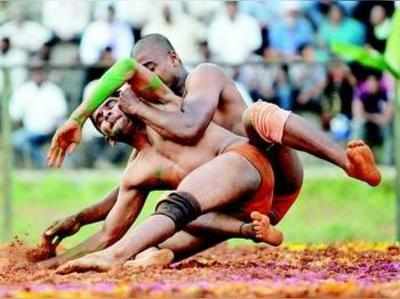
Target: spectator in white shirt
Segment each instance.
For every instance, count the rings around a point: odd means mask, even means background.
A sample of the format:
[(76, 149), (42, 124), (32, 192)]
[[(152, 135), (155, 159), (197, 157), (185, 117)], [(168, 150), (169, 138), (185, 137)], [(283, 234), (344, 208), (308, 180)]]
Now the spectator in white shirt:
[(83, 64), (92, 65), (101, 62), (105, 55), (111, 55), (112, 59), (116, 60), (123, 57), (129, 57), (134, 43), (134, 38), (131, 29), (127, 24), (117, 21), (115, 17), (115, 8), (111, 5), (104, 7), (102, 2), (99, 2), (96, 13), (97, 20), (88, 26), (83, 34), (80, 47), (80, 57)]
[(24, 50), (28, 52), (35, 52), (39, 50), (51, 37), (51, 32), (40, 24), (36, 22), (28, 20), (25, 14), (22, 10), (14, 10), (11, 17), (13, 19), (0, 27), (0, 36), (5, 37), (9, 37), (13, 46), (20, 49)]
[[(28, 62), (28, 56), (25, 51), (13, 47), (8, 37), (4, 37), (0, 39), (0, 65), (9, 66), (11, 67), (10, 75), (11, 77), (11, 89), (14, 90), (22, 84), (26, 80), (27, 76), (27, 71), (25, 67), (22, 66)], [(3, 72), (0, 72), (0, 90), (3, 90)]]
[(154, 1), (142, 1), (120, 0), (112, 0), (115, 6), (116, 12), (116, 16), (118, 20), (125, 22), (129, 24), (133, 30), (135, 40), (139, 40), (142, 34), (141, 32), (143, 27), (149, 20), (153, 16), (155, 4)]
[(79, 39), (85, 28), (90, 23), (91, 9), (91, 5), (90, 1), (74, 0), (63, 1), (65, 2), (50, 0), (45, 0), (42, 5), (42, 23), (50, 29), (58, 40), (67, 41), (74, 41)]
[(164, 2), (161, 8), (160, 16), (152, 18), (147, 25), (143, 27), (142, 34), (145, 35), (155, 33), (161, 34), (167, 37), (174, 45), (181, 58), (186, 63), (197, 63), (204, 60), (200, 48), (200, 43), (206, 40), (205, 33), (206, 35), (205, 28), (194, 18), (185, 14), (180, 10), (173, 7), (170, 2)]
[(188, 0), (183, 0), (183, 4), (185, 8), (185, 9), (189, 14), (205, 24), (209, 24), (210, 22), (214, 17), (217, 12), (222, 9), (224, 4), (223, 1), (207, 0), (198, 1)]
[(252, 53), (260, 47), (262, 43), (261, 30), (255, 18), (239, 12), (238, 7), (238, 3), (235, 1), (230, 1), (225, 3), (225, 9), (212, 23), (209, 32), (208, 43), (212, 56), (213, 60), (220, 62), (231, 64), (240, 64), (246, 61)]
[(22, 123), (22, 127), (13, 134), (13, 144), (17, 152), (30, 157), (35, 167), (44, 167), (44, 161), (43, 154), (41, 147), (50, 140), (57, 126), (63, 121), (67, 111), (67, 106), (65, 97), (63, 91), (56, 85), (47, 80), (45, 71), (41, 65), (35, 64), (31, 72), (31, 76), (30, 80), (23, 84), (13, 93), (10, 104), (10, 114), (13, 121)]

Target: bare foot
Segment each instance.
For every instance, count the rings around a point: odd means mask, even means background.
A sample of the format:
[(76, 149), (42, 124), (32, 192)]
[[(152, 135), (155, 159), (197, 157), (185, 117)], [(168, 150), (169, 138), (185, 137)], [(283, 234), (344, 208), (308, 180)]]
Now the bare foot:
[[(149, 254), (160, 250), (159, 248), (155, 247), (151, 247), (139, 253), (135, 256), (135, 259), (140, 259), (147, 256)], [(161, 198), (164, 198), (162, 195)]]
[(68, 262), (57, 269), (56, 272), (58, 274), (68, 274), (74, 272), (85, 272), (89, 271), (104, 272), (110, 270), (113, 265), (112, 260), (107, 258), (103, 255), (95, 254), (90, 254), (81, 258)]
[(367, 145), (361, 140), (356, 140), (348, 142), (346, 153), (347, 157), (347, 161), (346, 166), (348, 175), (355, 178), (365, 182), (372, 186), (376, 186), (380, 183), (381, 179), (381, 175), (379, 170), (376, 165), (373, 153), (372, 152), (368, 145)]
[(168, 265), (173, 261), (174, 257), (174, 253), (169, 249), (161, 249), (151, 248), (151, 250), (147, 250), (136, 256), (135, 260), (127, 261), (124, 265), (124, 267), (135, 268), (143, 267), (144, 268), (150, 266), (164, 266)]
[(252, 225), (256, 235), (257, 240), (274, 246), (278, 246), (282, 243), (283, 239), (283, 234), (278, 230), (270, 224), (269, 217), (256, 211), (253, 211), (250, 216), (252, 220)]

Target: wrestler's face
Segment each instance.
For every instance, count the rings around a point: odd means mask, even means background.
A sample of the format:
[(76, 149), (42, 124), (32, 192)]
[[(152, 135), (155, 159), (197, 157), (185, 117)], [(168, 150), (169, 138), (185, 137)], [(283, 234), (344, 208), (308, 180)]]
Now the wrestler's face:
[(126, 116), (119, 108), (118, 103), (118, 96), (110, 96), (93, 114), (92, 119), (95, 126), (103, 135), (115, 141), (121, 141), (123, 142), (129, 139), (129, 136), (135, 133), (135, 127), (133, 121)]
[(181, 61), (175, 52), (169, 51), (154, 47), (136, 53), (135, 57), (139, 63), (146, 67), (151, 71), (157, 74), (168, 87), (172, 87), (179, 77), (181, 65)]

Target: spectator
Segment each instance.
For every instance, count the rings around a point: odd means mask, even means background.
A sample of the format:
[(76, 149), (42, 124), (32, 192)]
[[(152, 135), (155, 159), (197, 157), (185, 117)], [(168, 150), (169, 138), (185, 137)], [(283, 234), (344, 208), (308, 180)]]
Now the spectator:
[(96, 20), (87, 27), (83, 34), (80, 47), (80, 57), (83, 64), (91, 65), (102, 62), (110, 63), (110, 60), (116, 60), (120, 58), (130, 56), (131, 51), (134, 44), (134, 38), (130, 28), (127, 24), (120, 22), (115, 19), (115, 10), (113, 6), (109, 4), (105, 9), (103, 2), (99, 2), (96, 12)]
[(280, 65), (274, 63), (270, 64), (264, 64), (262, 57), (254, 55), (249, 58), (252, 63), (241, 66), (238, 81), (240, 82), (248, 89), (253, 101), (262, 100), (276, 103), (280, 106), (286, 109), (290, 108), (286, 101), (282, 100), (280, 92), (282, 87), (282, 83), (284, 83), (284, 74)]
[(321, 114), (321, 96), (326, 84), (326, 72), (324, 66), (316, 62), (315, 57), (315, 48), (310, 44), (307, 43), (300, 46), (298, 50), (298, 54), (301, 55), (302, 61), (290, 65), (288, 70), (289, 80), (292, 86), (292, 92), (293, 110), (307, 110)]
[(387, 17), (385, 9), (381, 5), (377, 5), (372, 8), (370, 16), (370, 27), (367, 33), (367, 44), (368, 44), (375, 49), (381, 52), (385, 51), (386, 40), (390, 33), (392, 23), (389, 17)]
[(39, 51), (44, 44), (51, 38), (51, 32), (40, 24), (33, 21), (29, 21), (23, 10), (18, 10), (16, 9), (12, 11), (11, 18), (13, 19), (0, 27), (0, 36), (9, 38), (13, 47), (23, 50), (27, 52), (34, 52)]
[(238, 7), (238, 3), (235, 1), (229, 1), (225, 3), (225, 10), (220, 14), (216, 18), (212, 23), (209, 30), (208, 43), (213, 59), (219, 62), (231, 64), (240, 64), (246, 61), (252, 53), (260, 47), (262, 42), (260, 29), (257, 22), (254, 18), (239, 12)]
[(53, 43), (56, 43), (60, 41), (73, 42), (78, 42), (80, 39), (84, 29), (88, 25), (90, 20), (91, 6), (90, 1), (74, 0), (69, 0), (62, 3), (62, 9), (60, 2), (51, 0), (45, 0), (42, 5), (42, 23), (52, 31), (53, 35)]
[[(12, 47), (11, 43), (9, 38), (5, 37), (0, 39), (0, 65), (6, 65), (13, 66), (10, 73), (11, 77), (11, 87), (13, 91), (22, 84), (25, 80), (27, 76), (27, 72), (25, 67), (22, 66), (28, 62), (28, 56), (25, 51)], [(4, 89), (3, 88), (3, 72), (0, 72), (0, 90)]]
[(240, 11), (253, 17), (258, 21), (261, 32), (262, 38), (262, 44), (260, 48), (256, 52), (256, 54), (263, 55), (264, 51), (269, 47), (269, 26), (277, 21), (279, 17), (280, 1), (274, 0), (267, 1), (240, 1), (239, 4)]
[(351, 72), (349, 67), (339, 60), (335, 60), (329, 64), (328, 69), (327, 83), (322, 98), (322, 109), (321, 122), (324, 129), (331, 132), (336, 141), (347, 140), (350, 134), (351, 129), (350, 126), (350, 122), (352, 118), (352, 105), (355, 83), (356, 85), (356, 80)]
[(353, 18), (357, 19), (359, 21), (364, 24), (368, 24), (368, 23), (370, 19), (371, 11), (374, 6), (378, 5), (382, 6), (385, 10), (387, 16), (391, 17), (393, 15), (395, 8), (395, 4), (399, 3), (397, 1), (358, 1), (357, 5), (354, 8), (352, 14)]
[(184, 0), (183, 2), (185, 10), (192, 16), (196, 18), (196, 19), (204, 24), (210, 24), (213, 19), (218, 11), (222, 8), (223, 8), (223, 1), (207, 0), (198, 1), (188, 0)]
[(240, 11), (249, 15), (257, 19), (257, 20), (261, 26), (268, 26), (274, 23), (279, 17), (280, 1), (276, 0), (271, 0), (265, 1), (240, 1), (239, 4)]
[(170, 2), (164, 2), (161, 8), (161, 15), (153, 18), (143, 28), (142, 33), (145, 35), (153, 33), (159, 33), (167, 37), (172, 43), (182, 59), (186, 63), (197, 63), (206, 59), (202, 55), (200, 44), (206, 40), (205, 29), (195, 18), (185, 14), (172, 6)]
[(31, 71), (30, 80), (23, 84), (13, 93), (10, 105), (10, 115), (14, 122), (22, 122), (22, 127), (15, 132), (13, 136), (13, 144), (17, 152), (30, 157), (35, 167), (44, 167), (44, 161), (41, 146), (50, 140), (56, 129), (67, 113), (67, 106), (63, 91), (56, 85), (47, 80), (45, 71), (40, 63), (36, 62)]
[(379, 74), (372, 73), (367, 78), (360, 86), (355, 99), (353, 102), (353, 138), (364, 138), (370, 146), (375, 147), (382, 146), (390, 134), (390, 125), (393, 115), (393, 104), (388, 95), (388, 88), (381, 79), (381, 75)]
[(154, 8), (155, 4), (153, 1), (142, 1), (120, 0), (114, 1), (116, 10), (116, 15), (119, 21), (128, 23), (131, 27), (133, 31), (135, 40), (139, 40), (141, 38), (143, 26), (153, 17)]
[(270, 27), (269, 38), (270, 46), (272, 50), (277, 51), (282, 58), (292, 59), (300, 45), (312, 42), (314, 34), (311, 25), (308, 20), (301, 16), (300, 4), (298, 2), (290, 1), (284, 1), (282, 4), (282, 18), (278, 21), (274, 22)]
[(316, 1), (311, 1), (305, 9), (308, 17), (311, 21), (315, 29), (318, 29), (321, 24), (325, 20), (329, 10), (332, 3), (340, 3), (345, 10), (348, 15), (352, 15), (351, 14), (355, 6), (357, 5), (358, 1), (348, 0), (342, 0), (338, 1), (332, 0), (318, 0)]
[(364, 25), (352, 18), (346, 16), (345, 11), (343, 7), (337, 3), (333, 3), (330, 7), (328, 14), (328, 18), (322, 22), (318, 35), (319, 35), (319, 39), (323, 46), (327, 48), (334, 42), (342, 42), (354, 44), (358, 45), (362, 45), (365, 41), (365, 30)]

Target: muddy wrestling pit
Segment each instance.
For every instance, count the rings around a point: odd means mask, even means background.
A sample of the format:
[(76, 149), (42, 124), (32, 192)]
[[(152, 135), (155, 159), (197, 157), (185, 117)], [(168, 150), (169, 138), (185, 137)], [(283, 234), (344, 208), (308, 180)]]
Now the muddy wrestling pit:
[(26, 258), (28, 247), (21, 242), (17, 241), (0, 248), (0, 298), (180, 298), (255, 298), (300, 297), (304, 298), (331, 297), (375, 297), (400, 298), (400, 247), (395, 245), (357, 243), (326, 246), (322, 245), (314, 246), (291, 245), (275, 249), (261, 246), (233, 247), (222, 245), (185, 261), (163, 268), (131, 269), (114, 269), (106, 273), (97, 273), (93, 272), (64, 275), (55, 274), (54, 270), (41, 270)]

